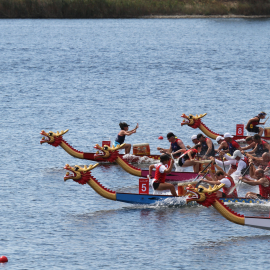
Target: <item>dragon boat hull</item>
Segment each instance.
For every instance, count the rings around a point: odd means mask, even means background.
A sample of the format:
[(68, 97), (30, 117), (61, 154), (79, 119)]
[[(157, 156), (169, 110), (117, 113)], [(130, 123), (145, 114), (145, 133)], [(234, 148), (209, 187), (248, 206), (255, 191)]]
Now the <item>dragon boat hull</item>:
[[(182, 121), (181, 126), (186, 125), (190, 126), (191, 128), (196, 129), (198, 128), (208, 137), (215, 140), (217, 137), (218, 136), (222, 136), (225, 134), (222, 134), (214, 132), (205, 125), (201, 120), (206, 114), (205, 112), (204, 114), (196, 115), (197, 116), (190, 115), (188, 116), (184, 114), (183, 113), (181, 117), (184, 118), (183, 123)], [(241, 132), (237, 135), (231, 135), (233, 136), (233, 140), (240, 140), (245, 139), (249, 136), (244, 135), (244, 125), (241, 129)], [(268, 140), (269, 142), (270, 138), (265, 136), (260, 138), (267, 140)]]
[[(198, 175), (197, 173), (189, 172), (172, 172), (166, 175), (166, 182), (170, 182), (175, 183), (185, 181), (191, 181), (195, 179)], [(149, 173), (149, 170), (142, 170), (141, 173), (141, 177), (146, 178)], [(155, 176), (155, 171), (153, 171), (152, 174), (152, 178), (156, 177)]]
[[(174, 197), (170, 195), (164, 195), (144, 194), (123, 193), (116, 193), (116, 201), (119, 201), (127, 203), (136, 204), (152, 204), (163, 201), (170, 198), (180, 198), (178, 197)], [(247, 204), (251, 203), (256, 204), (262, 204), (270, 202), (270, 199), (260, 199), (262, 200), (257, 199), (237, 198), (220, 198), (220, 202), (221, 201), (225, 203), (243, 203)]]
[[(139, 155), (131, 155), (127, 157), (124, 158), (125, 155), (123, 154), (119, 154), (120, 157), (128, 161), (129, 162), (133, 163), (137, 163), (141, 158), (146, 157), (150, 159), (158, 160), (160, 159), (160, 155), (143, 155), (145, 156)], [(108, 160), (105, 160), (101, 157), (97, 156), (96, 153), (83, 153), (83, 159), (99, 162), (112, 163)]]

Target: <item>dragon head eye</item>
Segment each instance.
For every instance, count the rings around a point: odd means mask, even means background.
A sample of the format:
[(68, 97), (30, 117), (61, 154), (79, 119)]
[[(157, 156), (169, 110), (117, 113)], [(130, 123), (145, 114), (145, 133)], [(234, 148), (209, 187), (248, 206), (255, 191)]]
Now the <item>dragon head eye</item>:
[(79, 170), (79, 167), (75, 167), (74, 170), (77, 171)]
[(203, 188), (199, 188), (198, 191), (199, 192), (203, 192)]
[(51, 132), (49, 132), (48, 135), (51, 136), (54, 134)]
[(104, 146), (104, 150), (108, 150), (109, 149), (108, 146)]

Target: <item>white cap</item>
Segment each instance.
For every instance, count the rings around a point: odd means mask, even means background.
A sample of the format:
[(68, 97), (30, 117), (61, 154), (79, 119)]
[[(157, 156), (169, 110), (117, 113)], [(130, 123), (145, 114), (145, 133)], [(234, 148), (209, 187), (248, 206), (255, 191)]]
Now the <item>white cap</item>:
[(232, 157), (234, 159), (237, 157), (243, 158), (244, 157), (241, 152), (240, 150), (235, 150)]
[(225, 139), (221, 136), (217, 136), (216, 141), (218, 142), (222, 139), (223, 140)]
[(197, 139), (197, 135), (192, 135), (191, 138), (192, 140)]
[(229, 133), (225, 133), (223, 137), (226, 138), (233, 138), (233, 136)]

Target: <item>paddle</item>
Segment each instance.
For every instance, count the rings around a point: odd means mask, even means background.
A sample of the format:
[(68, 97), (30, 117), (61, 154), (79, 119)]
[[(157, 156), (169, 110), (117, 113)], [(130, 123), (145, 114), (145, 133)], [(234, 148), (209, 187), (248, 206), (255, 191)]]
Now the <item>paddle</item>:
[[(213, 163), (211, 162), (200, 172), (202, 173)], [(198, 173), (198, 176), (192, 181), (196, 181), (200, 175)]]
[[(172, 153), (171, 152), (171, 157), (174, 161), (174, 165), (177, 172), (178, 170), (178, 167), (180, 167), (175, 160)], [(182, 169), (179, 170), (180, 172), (181, 170)]]
[(226, 172), (224, 161), (224, 158), (222, 156), (223, 167), (225, 174)]
[(197, 182), (196, 186), (194, 187), (198, 188), (199, 185), (207, 174), (210, 172), (208, 170), (203, 176), (201, 180)]
[[(235, 190), (242, 181), (241, 180), (240, 178), (238, 181), (238, 182), (231, 190), (228, 194), (229, 195)], [(244, 172), (242, 176), (244, 176), (248, 171), (251, 165), (250, 163), (249, 165)]]

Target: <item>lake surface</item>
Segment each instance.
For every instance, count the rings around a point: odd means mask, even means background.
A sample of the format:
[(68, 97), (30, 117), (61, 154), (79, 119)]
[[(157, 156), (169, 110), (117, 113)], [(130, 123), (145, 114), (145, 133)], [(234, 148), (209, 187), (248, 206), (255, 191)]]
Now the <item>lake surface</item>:
[[(93, 146), (105, 139), (114, 139), (119, 131), (118, 122), (127, 121), (133, 129), (138, 121), (140, 126), (137, 133), (127, 138), (126, 143), (150, 143), (151, 153), (158, 153), (156, 146), (168, 147), (167, 140), (160, 141), (157, 137), (173, 132), (187, 144), (191, 144), (190, 136), (200, 132), (185, 126), (181, 127), (181, 114), (196, 114), (207, 113), (203, 121), (212, 131), (235, 134), (235, 125), (243, 123), (263, 110), (269, 113), (270, 63), (270, 19), (265, 19), (121, 19), (115, 20), (0, 20), (0, 66), (1, 132), (1, 210), (0, 255), (8, 256), (9, 262), (1, 267), (5, 269), (227, 269), (265, 269), (269, 267), (268, 257), (270, 236), (268, 231), (244, 227), (228, 222), (214, 210), (198, 206), (183, 206), (180, 198), (167, 203), (151, 206), (133, 205), (106, 200), (94, 192), (88, 185), (82, 186), (72, 181), (64, 182), (64, 165), (87, 165), (96, 163), (86, 160), (78, 160), (68, 155), (63, 149), (39, 144), (41, 130), (54, 132), (69, 129), (63, 138), (76, 149), (86, 152), (94, 151)], [(116, 165), (102, 165), (93, 170), (92, 174), (105, 186), (115, 191), (138, 192), (138, 178), (128, 174)], [(270, 205), (250, 205), (232, 204), (232, 209), (242, 214), (257, 216), (269, 216)], [(242, 184), (239, 195), (255, 189)], [(141, 165), (144, 169), (149, 165)]]

